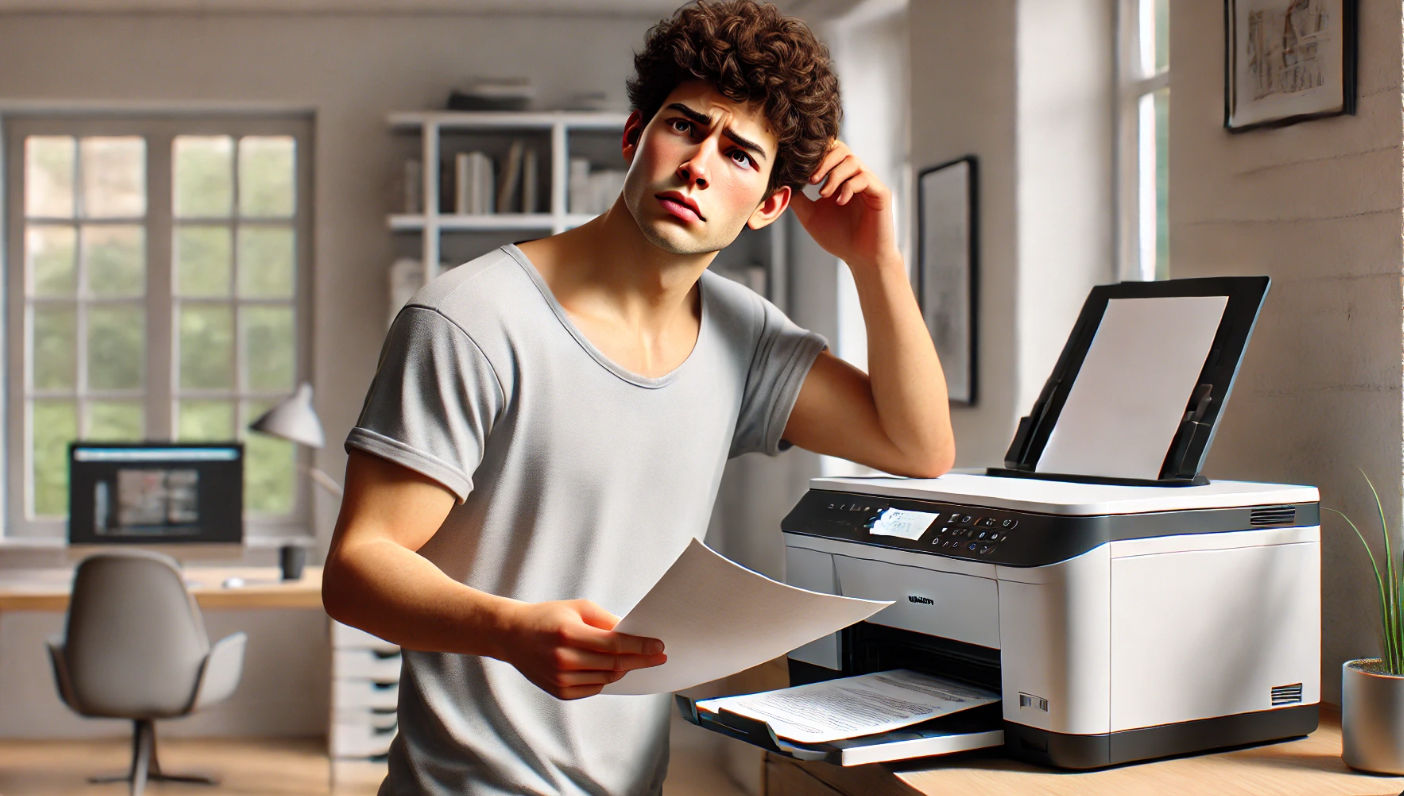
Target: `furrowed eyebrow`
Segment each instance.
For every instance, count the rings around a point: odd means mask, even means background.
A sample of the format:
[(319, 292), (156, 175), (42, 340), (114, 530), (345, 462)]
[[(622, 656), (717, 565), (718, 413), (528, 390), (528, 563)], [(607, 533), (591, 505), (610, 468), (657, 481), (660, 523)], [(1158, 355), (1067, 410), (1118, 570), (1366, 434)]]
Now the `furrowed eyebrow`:
[[(681, 103), (672, 103), (667, 109), (677, 111), (699, 126), (709, 127), (713, 124), (711, 118), (705, 114), (690, 108)], [(742, 148), (749, 151), (763, 161), (765, 160), (765, 150), (759, 145), (738, 135), (730, 128), (726, 128), (722, 132), (735, 143)]]

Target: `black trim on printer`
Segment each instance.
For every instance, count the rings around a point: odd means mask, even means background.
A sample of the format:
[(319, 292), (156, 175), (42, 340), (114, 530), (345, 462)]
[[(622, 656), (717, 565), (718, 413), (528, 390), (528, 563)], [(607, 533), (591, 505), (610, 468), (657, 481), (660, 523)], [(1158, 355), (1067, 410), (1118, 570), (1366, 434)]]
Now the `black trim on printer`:
[[(1067, 560), (1111, 541), (1189, 534), (1232, 532), (1274, 527), (1315, 526), (1321, 524), (1318, 502), (1089, 516), (1054, 515), (953, 503), (810, 489), (782, 521), (783, 532), (1015, 567), (1043, 566)], [(938, 519), (917, 540), (870, 534), (867, 525), (887, 507), (940, 514)], [(969, 524), (947, 522), (952, 516), (973, 518)], [(961, 545), (943, 546), (943, 542), (958, 539)], [(995, 520), (991, 527), (980, 524), (985, 519)], [(991, 532), (997, 540), (989, 542)]]
[(1308, 735), (1317, 729), (1319, 721), (1319, 704), (1251, 712), (1096, 735), (1075, 735), (1051, 732), (1008, 721), (1004, 721), (1005, 753), (1040, 765), (1071, 769), (1090, 769), (1150, 759), (1281, 740)]

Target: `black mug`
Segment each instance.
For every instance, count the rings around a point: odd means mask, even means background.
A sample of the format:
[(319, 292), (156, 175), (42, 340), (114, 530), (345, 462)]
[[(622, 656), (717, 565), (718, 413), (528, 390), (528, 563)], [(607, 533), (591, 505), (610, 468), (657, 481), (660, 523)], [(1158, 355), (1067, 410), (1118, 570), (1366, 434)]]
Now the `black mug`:
[(280, 548), (280, 560), (281, 576), (283, 581), (295, 581), (301, 578), (306, 558), (306, 548), (296, 545), (285, 545)]

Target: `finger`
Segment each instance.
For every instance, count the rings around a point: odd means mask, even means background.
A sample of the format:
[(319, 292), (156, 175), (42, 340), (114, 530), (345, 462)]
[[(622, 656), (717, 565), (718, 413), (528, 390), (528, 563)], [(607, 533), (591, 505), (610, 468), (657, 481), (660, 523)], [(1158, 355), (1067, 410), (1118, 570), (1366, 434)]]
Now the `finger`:
[(855, 157), (850, 155), (834, 167), (830, 173), (827, 181), (820, 192), (821, 197), (836, 195), (842, 188), (846, 181), (863, 172), (863, 164)]
[(562, 648), (556, 651), (554, 663), (558, 669), (578, 671), (625, 671), (657, 665), (666, 659), (666, 655), (645, 655), (611, 654), (572, 648)]
[(835, 165), (850, 154), (847, 146), (841, 141), (835, 141), (814, 171), (811, 177), (811, 182), (816, 184), (822, 182), (824, 178)]
[(862, 163), (855, 157), (850, 156), (835, 166), (830, 173), (829, 178), (821, 192), (821, 196), (826, 197), (837, 193), (843, 186), (846, 181), (863, 171)]
[(844, 205), (856, 195), (865, 192), (871, 183), (871, 180), (867, 174), (860, 174), (845, 182), (836, 204)]
[(582, 632), (578, 639), (578, 643), (570, 645), (585, 649), (608, 653), (631, 655), (655, 655), (663, 652), (664, 648), (663, 642), (657, 639), (607, 631), (586, 626), (581, 628)]
[(571, 602), (581, 618), (588, 626), (608, 631), (613, 629), (618, 623), (620, 618), (604, 609), (593, 601), (585, 600), (576, 600)]

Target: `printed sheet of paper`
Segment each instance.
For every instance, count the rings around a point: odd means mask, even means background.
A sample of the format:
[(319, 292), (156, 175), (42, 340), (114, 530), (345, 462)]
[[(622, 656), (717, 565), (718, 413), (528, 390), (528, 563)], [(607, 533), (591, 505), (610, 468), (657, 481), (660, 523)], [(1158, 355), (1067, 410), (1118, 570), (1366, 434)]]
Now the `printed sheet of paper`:
[(1036, 472), (1157, 479), (1202, 370), (1227, 303), (1227, 296), (1110, 299), (1088, 352), (1036, 467)]
[(892, 731), (939, 716), (999, 701), (999, 694), (971, 686), (906, 670), (894, 670), (832, 680), (768, 692), (698, 701), (697, 708), (709, 712), (728, 711), (767, 723), (777, 736), (803, 743), (819, 743)]
[(602, 689), (604, 694), (633, 695), (673, 692), (724, 677), (773, 659), (803, 645), (865, 619), (893, 603), (886, 601), (861, 600), (813, 592), (779, 583), (729, 561), (694, 539), (659, 581), (614, 629), (619, 632), (663, 640), (668, 661), (660, 666), (634, 670)]

